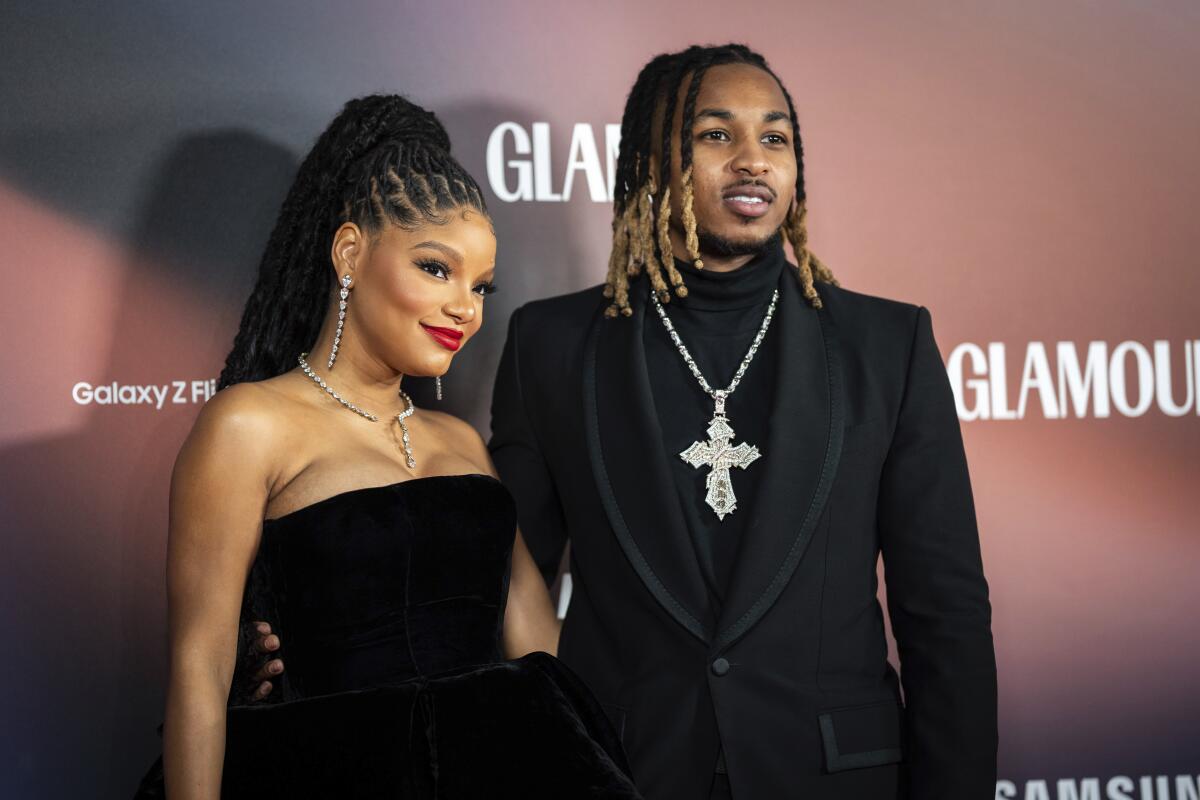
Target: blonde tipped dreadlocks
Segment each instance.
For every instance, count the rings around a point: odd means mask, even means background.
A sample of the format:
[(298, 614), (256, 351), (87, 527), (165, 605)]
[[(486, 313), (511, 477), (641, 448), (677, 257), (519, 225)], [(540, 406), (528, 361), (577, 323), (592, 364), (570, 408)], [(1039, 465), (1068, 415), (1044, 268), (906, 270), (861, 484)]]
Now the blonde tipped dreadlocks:
[(683, 195), (681, 206), (681, 213), (686, 235), (686, 247), (695, 267), (701, 270), (705, 267), (700, 256), (698, 230), (693, 208), (694, 200), (694, 188), (692, 180), (692, 170), (690, 166), (682, 177)]
[(609, 318), (619, 315), (630, 316), (632, 312), (628, 299), (629, 280), (645, 270), (656, 290), (665, 290), (655, 246), (653, 198), (655, 187), (652, 179), (646, 182), (641, 189), (614, 218), (613, 229), (613, 241), (604, 295), (614, 301), (605, 312)]
[(814, 308), (822, 308), (823, 304), (814, 286), (814, 279), (834, 285), (839, 285), (831, 270), (809, 251), (807, 244), (807, 233), (806, 222), (807, 210), (805, 201), (801, 201), (793, 208), (783, 226), (784, 232), (793, 249), (798, 265), (798, 273), (804, 296)]
[[(715, 47), (693, 47), (681, 52), (656, 56), (642, 69), (630, 93), (623, 114), (615, 180), (613, 238), (605, 295), (613, 301), (606, 311), (607, 317), (630, 316), (629, 281), (645, 270), (652, 289), (663, 303), (669, 302), (672, 288), (677, 296), (686, 297), (687, 289), (675, 263), (670, 237), (670, 167), (672, 159), (673, 121), (681, 83), (690, 75), (679, 134), (681, 179), (680, 218), (685, 234), (688, 255), (698, 269), (703, 269), (695, 214), (691, 140), (696, 101), (705, 71), (714, 66), (733, 63), (753, 65), (774, 77), (788, 103), (797, 165), (796, 204), (780, 230), (792, 245), (797, 261), (797, 275), (805, 298), (815, 309), (823, 306), (814, 282), (837, 284), (831, 270), (809, 251), (806, 224), (807, 212), (803, 173), (803, 150), (794, 103), (786, 88), (759, 54), (740, 44)], [(663, 124), (658, 148), (653, 147), (653, 122), (661, 104)], [(653, 175), (651, 154), (658, 153), (659, 175)], [(655, 186), (663, 189), (660, 197)]]
[[(657, 219), (657, 240), (662, 266), (666, 269), (668, 277), (678, 296), (686, 297), (687, 291), (683, 283), (683, 279), (676, 266), (670, 236), (670, 187), (665, 185)], [(670, 302), (670, 292), (663, 283), (660, 273), (655, 288), (658, 292), (659, 299), (663, 302)]]

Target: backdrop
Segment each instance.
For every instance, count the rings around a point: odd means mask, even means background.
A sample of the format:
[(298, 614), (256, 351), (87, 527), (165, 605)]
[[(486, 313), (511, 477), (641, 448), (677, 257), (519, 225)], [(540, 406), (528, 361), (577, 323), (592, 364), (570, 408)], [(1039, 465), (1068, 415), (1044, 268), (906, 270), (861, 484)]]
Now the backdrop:
[(621, 107), (639, 67), (656, 53), (698, 42), (744, 41), (765, 53), (796, 97), (805, 137), (812, 245), (850, 289), (928, 305), (959, 402), (995, 611), (1002, 732), (998, 797), (1169, 800), (1200, 797), (1200, 629), (1195, 622), (1200, 558), (1200, 338), (1196, 210), (1200, 203), (1200, 7), (1191, 2), (806, 2), (431, 2), (79, 3), (43, 0), (5, 4), (0, 25), (0, 260), (3, 273), (0, 441), (0, 721), (0, 796), (49, 798), (126, 797), (157, 750), (165, 678), (164, 565), (167, 485), (172, 460), (223, 362), (275, 213), (300, 157), (346, 99), (373, 91), (399, 91), (436, 110), (450, 129), (457, 155), (486, 187), (500, 239), (498, 293), (488, 300), (485, 330), (454, 363), (445, 405), (487, 433), (490, 389), (508, 315), (519, 303), (599, 283), (607, 263), (608, 187)]

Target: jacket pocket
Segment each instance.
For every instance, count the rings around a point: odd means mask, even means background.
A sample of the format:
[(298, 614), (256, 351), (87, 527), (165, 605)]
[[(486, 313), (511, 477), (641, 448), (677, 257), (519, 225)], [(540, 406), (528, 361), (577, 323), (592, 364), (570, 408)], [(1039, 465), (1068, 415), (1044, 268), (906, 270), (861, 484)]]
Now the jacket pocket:
[(820, 713), (818, 718), (825, 754), (826, 769), (829, 773), (901, 762), (903, 758), (904, 726), (904, 709), (896, 700), (881, 703), (834, 709)]

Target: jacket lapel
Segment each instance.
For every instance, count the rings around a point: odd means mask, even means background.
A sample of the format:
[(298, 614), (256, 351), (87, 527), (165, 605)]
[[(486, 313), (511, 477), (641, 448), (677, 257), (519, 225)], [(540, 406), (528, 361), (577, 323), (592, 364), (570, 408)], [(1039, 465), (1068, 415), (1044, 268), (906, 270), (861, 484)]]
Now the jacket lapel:
[(838, 466), (842, 444), (844, 410), (840, 363), (834, 325), (826, 310), (817, 311), (806, 302), (791, 270), (785, 270), (780, 282), (780, 308), (777, 320), (782, 343), (777, 349), (776, 384), (770, 412), (769, 435), (763, 451), (762, 482), (749, 510), (754, 516), (744, 529), (734, 570), (717, 625), (716, 648), (723, 651), (747, 632), (776, 601), (800, 562), (820, 518)]
[(607, 319), (599, 312), (589, 333), (583, 368), (586, 439), (595, 482), (610, 524), (629, 562), (653, 596), (678, 623), (702, 641), (708, 643), (713, 623), (694, 546), (685, 524), (662, 446), (662, 436), (649, 382), (642, 338), (647, 303), (645, 292), (633, 291), (631, 295), (632, 318)]

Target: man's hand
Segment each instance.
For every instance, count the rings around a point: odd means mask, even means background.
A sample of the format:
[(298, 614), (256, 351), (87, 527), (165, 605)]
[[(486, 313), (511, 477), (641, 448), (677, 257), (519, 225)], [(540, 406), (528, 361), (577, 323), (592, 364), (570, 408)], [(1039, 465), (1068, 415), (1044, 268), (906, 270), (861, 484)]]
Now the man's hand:
[[(283, 673), (284, 669), (283, 661), (278, 658), (267, 658), (251, 680), (259, 685), (252, 691), (252, 700), (256, 702), (262, 700), (268, 696), (273, 689), (272, 677), (277, 677)], [(271, 626), (262, 620), (252, 623), (254, 630), (253, 648), (255, 653), (264, 656), (269, 656), (279, 650), (281, 643), (280, 638), (272, 632)]]

